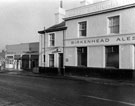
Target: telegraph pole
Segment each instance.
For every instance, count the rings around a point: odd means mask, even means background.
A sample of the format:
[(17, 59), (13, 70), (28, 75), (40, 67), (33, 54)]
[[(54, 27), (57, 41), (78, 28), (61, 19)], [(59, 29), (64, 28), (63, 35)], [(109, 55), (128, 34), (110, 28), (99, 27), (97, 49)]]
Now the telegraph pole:
[(44, 28), (44, 70), (45, 68), (45, 26)]

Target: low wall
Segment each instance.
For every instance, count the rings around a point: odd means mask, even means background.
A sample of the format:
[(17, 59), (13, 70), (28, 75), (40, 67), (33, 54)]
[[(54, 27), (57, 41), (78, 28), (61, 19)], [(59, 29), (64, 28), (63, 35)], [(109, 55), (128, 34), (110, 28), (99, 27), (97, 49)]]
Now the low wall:
[(133, 78), (133, 74), (134, 70), (126, 69), (119, 69), (105, 68), (98, 68), (84, 67), (78, 67), (70, 66), (66, 66), (65, 69), (65, 74), (68, 75), (82, 76), (95, 77), (105, 78), (118, 79), (131, 79)]
[(58, 75), (59, 73), (59, 72), (58, 68), (52, 67), (39, 67), (39, 73), (42, 73), (48, 75)]
[(105, 68), (100, 68), (84, 67), (69, 66), (65, 66), (64, 70), (62, 67), (61, 69), (53, 67), (39, 67), (39, 73), (42, 73), (48, 75), (64, 75), (71, 76), (71, 75), (75, 76), (79, 76), (94, 77), (103, 78), (118, 79), (125, 79), (125, 80), (129, 79), (133, 79), (133, 78), (135, 74), (134, 70), (130, 69), (121, 69)]

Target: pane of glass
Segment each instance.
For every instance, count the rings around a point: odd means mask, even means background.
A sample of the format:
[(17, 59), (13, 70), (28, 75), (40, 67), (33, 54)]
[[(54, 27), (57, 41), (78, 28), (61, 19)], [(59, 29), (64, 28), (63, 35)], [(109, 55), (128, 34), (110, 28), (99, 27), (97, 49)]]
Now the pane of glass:
[(119, 16), (117, 16), (109, 18), (109, 23), (110, 33), (119, 33)]
[(54, 67), (54, 54), (50, 54), (49, 57), (49, 65), (50, 67)]
[(87, 66), (87, 48), (85, 47), (79, 47), (78, 49), (77, 47), (78, 54), (77, 52), (78, 56), (78, 66)]
[(82, 30), (82, 36), (86, 36), (86, 30)]
[(52, 39), (54, 39), (54, 34), (52, 34)]
[(86, 29), (87, 25), (86, 27), (86, 22), (80, 22), (79, 25), (79, 35), (82, 36), (86, 36)]
[(110, 47), (106, 47), (106, 67), (120, 68), (119, 67), (119, 46), (108, 46)]

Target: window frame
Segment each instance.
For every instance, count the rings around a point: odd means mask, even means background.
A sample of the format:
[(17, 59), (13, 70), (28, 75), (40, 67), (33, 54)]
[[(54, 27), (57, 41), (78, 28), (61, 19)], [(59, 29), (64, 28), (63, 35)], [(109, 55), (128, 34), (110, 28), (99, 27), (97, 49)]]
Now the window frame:
[[(53, 67), (54, 67), (54, 58), (54, 54), (49, 54), (49, 67)], [(51, 61), (53, 64), (52, 66), (50, 64)], [(50, 58), (50, 56), (53, 56), (53, 58)]]
[[(109, 16), (109, 17), (107, 17), (107, 20), (108, 20), (108, 25), (107, 25), (108, 31), (107, 32), (108, 32), (108, 34), (120, 34), (120, 15), (113, 15), (113, 16)], [(115, 28), (117, 28), (116, 30), (118, 30), (118, 31), (115, 31)], [(117, 21), (114, 20), (115, 17)], [(115, 23), (116, 22), (118, 21), (118, 23)], [(117, 17), (118, 17), (118, 20), (117, 20)], [(112, 19), (112, 22), (111, 22)], [(113, 24), (111, 25), (111, 24)], [(115, 24), (114, 23), (115, 23)]]
[[(83, 21), (79, 21), (78, 24), (78, 36), (81, 37), (87, 37), (87, 26), (88, 28), (87, 21), (85, 20)], [(85, 33), (84, 35), (82, 34)], [(85, 22), (85, 26), (84, 24)], [(82, 25), (82, 26), (81, 27), (81, 25)], [(83, 27), (83, 25), (84, 25), (84, 26)]]
[[(105, 67), (109, 67), (118, 68), (120, 67), (120, 49), (119, 45), (113, 45), (109, 46), (105, 46)], [(115, 55), (115, 58), (117, 56), (119, 57), (115, 59), (118, 59), (114, 61), (115, 60), (111, 60), (111, 64), (108, 59), (110, 58)], [(118, 63), (116, 66), (116, 61)], [(116, 56), (116, 54), (117, 54), (117, 55)], [(110, 56), (111, 54), (111, 57)]]
[(49, 46), (51, 47), (55, 46), (55, 33), (50, 33), (49, 36)]
[[(82, 67), (87, 67), (88, 62), (87, 61), (88, 48), (86, 47), (77, 47), (77, 66)], [(85, 57), (82, 57), (83, 56)]]

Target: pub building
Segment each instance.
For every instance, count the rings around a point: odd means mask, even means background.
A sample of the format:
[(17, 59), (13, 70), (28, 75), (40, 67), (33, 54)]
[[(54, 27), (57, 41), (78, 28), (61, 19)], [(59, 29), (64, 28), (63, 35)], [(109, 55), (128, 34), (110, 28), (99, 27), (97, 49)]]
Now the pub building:
[(67, 28), (65, 25), (65, 21), (63, 19), (65, 16), (65, 11), (62, 6), (62, 1), (60, 1), (60, 7), (59, 7), (57, 12), (56, 10), (55, 17), (55, 24), (43, 30), (37, 32), (40, 34), (39, 39), (40, 37), (39, 52), (39, 71), (40, 73), (53, 74), (57, 74), (59, 70), (57, 69), (62, 69), (64, 65), (63, 62), (63, 49), (64, 39), (63, 41), (64, 37), (65, 31)]
[(130, 72), (134, 70), (135, 68), (135, 14), (134, 16), (135, 10), (135, 1), (133, 0), (103, 0), (105, 1), (94, 2), (89, 4), (85, 3), (86, 5), (81, 6), (76, 8), (70, 9), (66, 11), (66, 17), (64, 18), (66, 25), (67, 28), (64, 39), (65, 44), (64, 49), (64, 66), (67, 68), (71, 69), (72, 71), (76, 69), (76, 67), (78, 71), (81, 67), (88, 68), (94, 68), (97, 70), (102, 68), (103, 69), (107, 71), (113, 70), (119, 72)]

